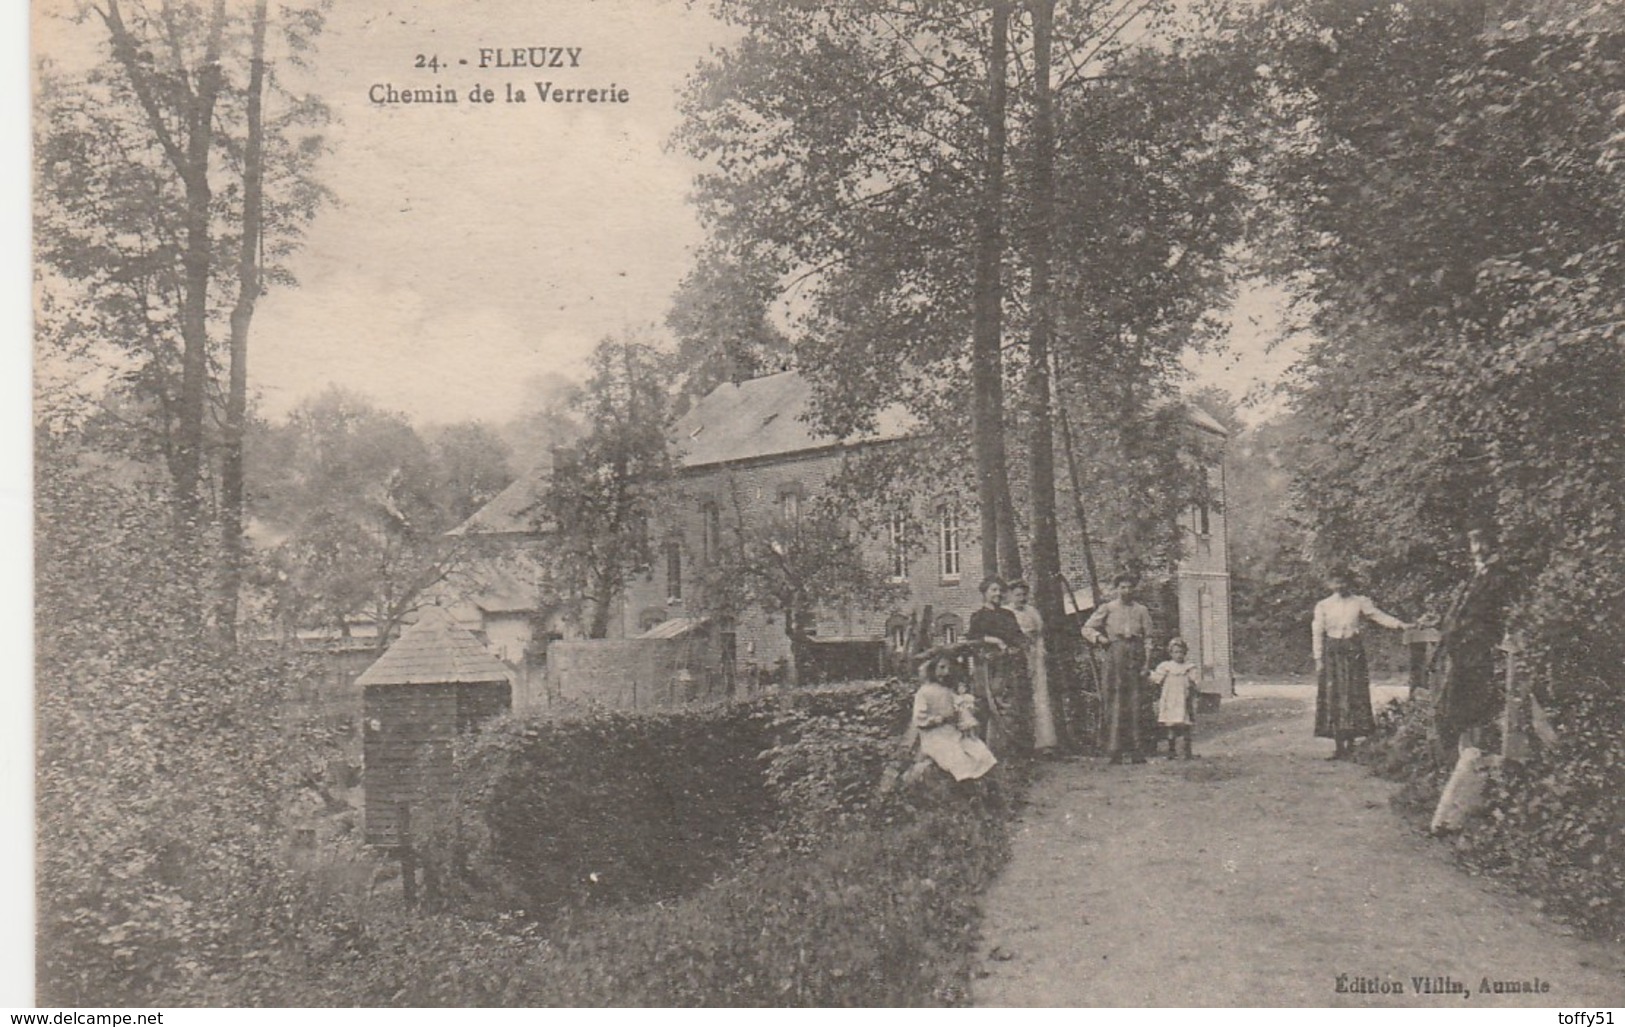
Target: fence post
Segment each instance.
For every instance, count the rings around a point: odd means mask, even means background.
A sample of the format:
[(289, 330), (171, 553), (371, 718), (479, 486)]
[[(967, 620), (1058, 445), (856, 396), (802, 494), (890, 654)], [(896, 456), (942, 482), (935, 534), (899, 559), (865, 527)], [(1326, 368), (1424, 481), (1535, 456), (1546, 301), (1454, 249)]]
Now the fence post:
[(1509, 631), (1497, 648), (1506, 655), (1506, 702), (1502, 754), (1504, 760), (1523, 761), (1529, 758), (1531, 747), (1529, 736), (1529, 716), (1527, 690), (1527, 682), (1518, 675), (1517, 658), (1523, 648), (1521, 638)]
[(398, 803), (398, 831), (399, 851), (404, 902), (410, 907), (417, 906), (416, 855), (412, 844), (411, 825), (411, 811), (409, 803)]
[(1403, 640), (1409, 650), (1409, 687), (1408, 698), (1414, 698), (1417, 689), (1431, 689), (1430, 670), (1432, 658), (1436, 644), (1440, 641), (1441, 635), (1439, 629), (1428, 627), (1420, 627), (1405, 630)]

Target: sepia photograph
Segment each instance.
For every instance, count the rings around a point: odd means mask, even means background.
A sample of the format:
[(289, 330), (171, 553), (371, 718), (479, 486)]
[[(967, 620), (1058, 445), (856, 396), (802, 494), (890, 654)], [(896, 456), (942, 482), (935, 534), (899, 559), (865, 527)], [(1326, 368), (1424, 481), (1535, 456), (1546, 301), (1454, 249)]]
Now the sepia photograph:
[(32, 696), (14, 745), (28, 837), (32, 1003), (69, 1023), (162, 1024), (165, 1010), (694, 1007), (1147, 1009), (1536, 1010), (1578, 1027), (1625, 1018), (1625, 7), (1599, 0), (38, 0), (28, 10), (26, 132), (32, 358), (17, 445), (32, 465)]

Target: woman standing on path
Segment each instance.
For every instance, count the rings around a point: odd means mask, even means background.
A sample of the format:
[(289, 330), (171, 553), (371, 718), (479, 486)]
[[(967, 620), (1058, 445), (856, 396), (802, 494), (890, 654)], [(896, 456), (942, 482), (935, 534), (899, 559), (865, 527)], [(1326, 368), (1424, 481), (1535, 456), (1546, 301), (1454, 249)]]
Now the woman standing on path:
[(1125, 573), (1114, 578), (1117, 596), (1097, 609), (1082, 629), (1083, 638), (1093, 644), (1108, 645), (1105, 679), (1105, 712), (1107, 728), (1107, 750), (1111, 764), (1121, 764), (1125, 749), (1135, 764), (1147, 762), (1142, 747), (1145, 738), (1142, 733), (1150, 730), (1151, 725), (1141, 723), (1141, 708), (1148, 668), (1148, 640), (1152, 627), (1149, 610), (1135, 600), (1136, 577)]
[(983, 581), (980, 589), (985, 605), (972, 613), (966, 631), (966, 640), (987, 647), (976, 658), (977, 690), (986, 703), (988, 716), (987, 741), (994, 752), (1004, 754), (1028, 748), (1031, 740), (1025, 720), (1023, 678), (1023, 635), (1014, 613), (1003, 606), (1004, 583), (991, 577)]
[(1024, 636), (1023, 649), (1026, 655), (1032, 690), (1034, 747), (1040, 754), (1053, 751), (1058, 743), (1047, 679), (1042, 619), (1035, 607), (1029, 605), (1029, 587), (1025, 581), (1018, 580), (1010, 585), (1012, 604), (1011, 609)]
[(1312, 625), (1312, 650), (1318, 677), (1315, 736), (1334, 739), (1335, 747), (1331, 760), (1348, 759), (1355, 737), (1367, 737), (1375, 732), (1368, 668), (1361, 635), (1365, 620), (1400, 631), (1408, 625), (1377, 608), (1368, 597), (1354, 594), (1355, 579), (1347, 568), (1338, 567), (1326, 577), (1333, 594), (1315, 604)]

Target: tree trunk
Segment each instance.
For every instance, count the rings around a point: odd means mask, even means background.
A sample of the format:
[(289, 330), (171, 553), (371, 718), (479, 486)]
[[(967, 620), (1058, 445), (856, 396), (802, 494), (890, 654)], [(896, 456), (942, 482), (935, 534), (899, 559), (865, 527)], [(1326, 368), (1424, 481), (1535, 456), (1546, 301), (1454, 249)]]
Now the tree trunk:
[(257, 0), (253, 16), (251, 66), (248, 86), (243, 178), (244, 190), (241, 241), (238, 266), (238, 293), (230, 319), (229, 381), (225, 415), (221, 481), (222, 563), (216, 629), (227, 642), (234, 642), (243, 564), (244, 483), (244, 440), (246, 419), (248, 335), (261, 287), (259, 255), (263, 210), (263, 123), (264, 55), (268, 0)]
[(202, 468), (208, 373), (208, 288), (213, 271), (210, 210), (212, 195), (208, 174), (213, 141), (214, 111), (222, 83), (220, 52), (225, 20), (224, 0), (214, 1), (202, 68), (195, 71), (196, 92), (188, 96), (184, 141), (175, 140), (157, 104), (152, 72), (143, 62), (141, 50), (123, 20), (118, 0), (108, 0), (105, 10), (99, 12), (110, 33), (113, 54), (127, 74), (151, 128), (182, 184), (186, 198), (185, 239), (182, 261), (185, 282), (181, 299), (182, 377), (171, 466), (176, 492), (177, 529), (188, 538), (200, 528)]
[(800, 679), (800, 651), (806, 636), (799, 628), (801, 615), (797, 612), (787, 609), (785, 613), (785, 632), (788, 642), (788, 652), (785, 675), (784, 686), (792, 689), (798, 687)]
[(993, 4), (989, 48), (983, 185), (976, 225), (975, 277), (973, 286), (972, 415), (980, 529), (982, 576), (1020, 575), (1020, 556), (1015, 549), (1013, 524), (1009, 522), (1009, 487), (1004, 444), (1002, 358), (1002, 284), (1004, 169), (1006, 142), (1005, 111), (1007, 100), (1006, 73), (1010, 3)]
[(997, 499), (1001, 510), (998, 527), (999, 564), (1002, 576), (1007, 580), (1014, 580), (1023, 577), (1023, 567), (1017, 535), (1014, 503), (1010, 492), (1007, 475), (1001, 474), (1002, 480)]
[(589, 639), (603, 639), (607, 637), (613, 600), (613, 596), (606, 595), (602, 598), (594, 597), (591, 601), (591, 614), (587, 633)]
[[(1031, 219), (1028, 246), (1032, 315), (1026, 382), (1029, 429), (1028, 461), (1033, 595), (1045, 624), (1062, 625), (1064, 618), (1056, 511), (1049, 365), (1054, 322), (1051, 276), (1054, 142), (1053, 103), (1050, 80), (1054, 0), (1031, 0), (1029, 6), (1033, 20), (1034, 100), (1031, 178), (1032, 182)], [(1044, 632), (1053, 693), (1058, 694), (1070, 684), (1070, 651), (1065, 630)]]
[(1104, 601), (1093, 551), (1093, 544), (1089, 531), (1080, 472), (1078, 466), (1074, 439), (1071, 431), (1064, 398), (1061, 393), (1061, 377), (1059, 359), (1054, 362), (1056, 409), (1060, 427), (1063, 449), (1066, 457), (1073, 494), (1075, 512), (1089, 583), (1090, 594), (1093, 605), (1098, 607)]

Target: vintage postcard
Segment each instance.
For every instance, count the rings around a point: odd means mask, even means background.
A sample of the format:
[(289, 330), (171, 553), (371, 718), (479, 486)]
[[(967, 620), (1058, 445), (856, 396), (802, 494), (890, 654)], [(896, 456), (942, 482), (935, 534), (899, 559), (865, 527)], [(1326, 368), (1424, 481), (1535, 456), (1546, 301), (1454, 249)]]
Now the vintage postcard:
[(1585, 3), (795, 0), (40, 0), (31, 10), (34, 654), (34, 1004), (69, 1009), (637, 1006), (1541, 1008), (1602, 1027), (1625, 998), (1625, 708), (1620, 705), (1622, 375), (1624, 20)]

